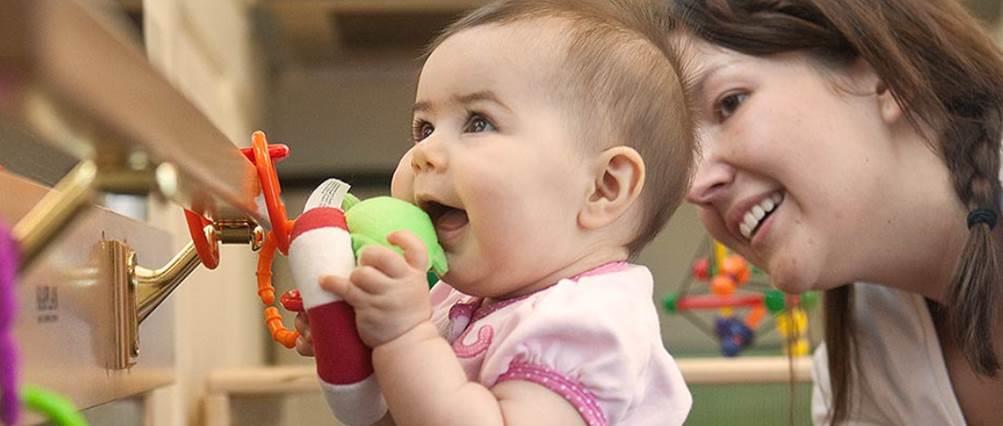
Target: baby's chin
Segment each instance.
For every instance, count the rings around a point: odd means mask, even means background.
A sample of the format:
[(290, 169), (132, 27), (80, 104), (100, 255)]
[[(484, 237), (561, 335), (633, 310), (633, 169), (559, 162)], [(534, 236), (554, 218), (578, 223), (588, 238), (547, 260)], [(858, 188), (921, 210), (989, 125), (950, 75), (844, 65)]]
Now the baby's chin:
[(461, 274), (457, 272), (452, 267), (452, 262), (450, 262), (450, 270), (444, 275), (440, 276), (440, 280), (447, 284), (451, 287), (466, 294), (477, 296), (476, 291), (476, 286), (472, 285), (469, 279), (467, 279)]
[(496, 291), (496, 285), (486, 281), (487, 277), (479, 276), (475, 277), (454, 272), (452, 269), (440, 278), (440, 279), (454, 289), (466, 295), (484, 298), (497, 298), (505, 292)]

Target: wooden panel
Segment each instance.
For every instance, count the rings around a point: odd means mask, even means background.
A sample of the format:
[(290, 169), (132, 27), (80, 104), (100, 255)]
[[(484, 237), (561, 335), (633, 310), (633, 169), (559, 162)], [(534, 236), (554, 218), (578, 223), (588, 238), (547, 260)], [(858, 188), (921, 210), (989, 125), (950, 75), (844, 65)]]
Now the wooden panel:
[[(172, 382), (174, 360), (173, 310), (168, 302), (155, 311), (139, 328), (140, 354), (135, 365), (129, 369), (109, 368), (115, 358), (113, 314), (113, 292), (109, 281), (98, 271), (101, 239), (125, 241), (136, 252), (139, 263), (145, 266), (159, 266), (170, 258), (170, 235), (144, 224), (97, 207), (90, 207), (27, 271), (20, 271), (16, 285), (17, 315), (14, 333), (20, 356), (20, 381), (45, 387), (66, 395), (81, 409), (144, 392)], [(0, 204), (0, 219), (7, 223), (15, 223), (48, 189), (11, 174), (0, 172), (0, 193), (5, 201)]]

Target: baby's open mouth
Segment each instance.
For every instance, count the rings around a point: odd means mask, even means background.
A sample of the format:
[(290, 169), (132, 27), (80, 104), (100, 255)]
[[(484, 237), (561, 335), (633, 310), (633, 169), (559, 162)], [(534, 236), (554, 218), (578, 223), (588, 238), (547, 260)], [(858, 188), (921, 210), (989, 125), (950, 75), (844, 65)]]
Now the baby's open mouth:
[(468, 218), (465, 210), (459, 209), (434, 201), (422, 202), (420, 206), (430, 217), (440, 240), (447, 240), (451, 234), (461, 229), (468, 224)]

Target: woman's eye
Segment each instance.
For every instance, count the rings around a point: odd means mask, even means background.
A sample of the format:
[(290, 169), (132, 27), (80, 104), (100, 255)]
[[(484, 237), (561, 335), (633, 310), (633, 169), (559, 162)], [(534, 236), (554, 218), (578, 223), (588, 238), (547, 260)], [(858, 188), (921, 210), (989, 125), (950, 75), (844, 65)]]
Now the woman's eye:
[(425, 139), (429, 136), (434, 132), (434, 127), (429, 123), (425, 121), (418, 120), (413, 123), (412, 136), (415, 142), (419, 142)]
[(482, 116), (478, 114), (472, 114), (467, 123), (465, 127), (464, 131), (470, 133), (478, 133), (488, 131), (492, 131), (496, 129), (492, 123)]
[(715, 107), (715, 114), (720, 121), (724, 121), (734, 114), (739, 107), (747, 100), (749, 94), (744, 92), (735, 92), (737, 93), (732, 93), (725, 96), (720, 99)]

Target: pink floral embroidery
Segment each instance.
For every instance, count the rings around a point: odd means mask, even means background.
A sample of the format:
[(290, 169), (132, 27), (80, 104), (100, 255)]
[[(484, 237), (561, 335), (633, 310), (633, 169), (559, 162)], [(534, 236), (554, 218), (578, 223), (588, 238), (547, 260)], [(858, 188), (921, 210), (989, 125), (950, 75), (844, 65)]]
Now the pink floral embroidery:
[(587, 389), (579, 382), (545, 366), (529, 363), (522, 359), (516, 359), (510, 363), (509, 369), (498, 377), (495, 384), (510, 380), (523, 380), (538, 384), (556, 393), (573, 405), (589, 426), (606, 426), (608, 423), (602, 410), (599, 406), (595, 395)]
[(484, 325), (478, 329), (478, 333), (477, 340), (473, 343), (468, 345), (463, 342), (466, 337), (474, 327), (470, 327), (453, 342), (452, 347), (455, 354), (461, 358), (472, 358), (486, 352), (493, 338), (494, 332), (492, 325)]
[(456, 341), (470, 325), (473, 314), (480, 302), (479, 300), (472, 303), (458, 303), (451, 307), (448, 314), (449, 321), (446, 336), (447, 341), (451, 344)]
[(470, 303), (458, 303), (451, 307), (449, 311), (448, 316), (450, 320), (456, 319), (458, 317), (465, 317), (470, 318), (474, 312), (480, 304), (480, 300)]
[(501, 309), (514, 303), (526, 299), (536, 292), (525, 295), (496, 301), (488, 306), (480, 306), (473, 314), (472, 321), (477, 321)]

